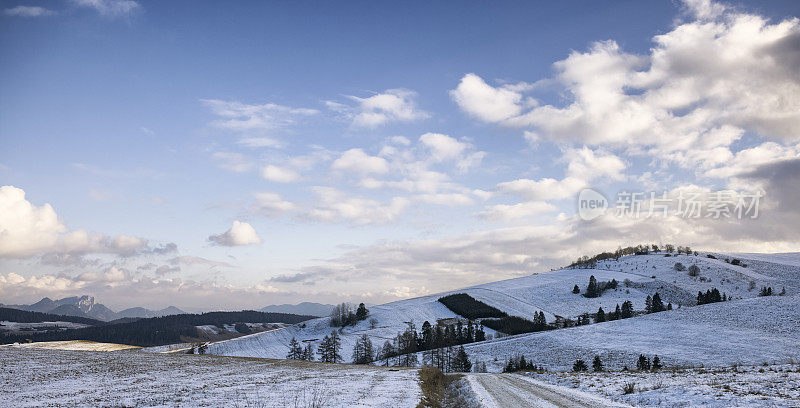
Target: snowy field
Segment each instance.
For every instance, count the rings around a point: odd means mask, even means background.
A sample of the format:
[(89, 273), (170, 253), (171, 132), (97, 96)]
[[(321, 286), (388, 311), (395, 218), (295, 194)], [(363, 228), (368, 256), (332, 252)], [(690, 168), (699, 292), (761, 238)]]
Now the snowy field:
[(315, 402), (323, 402), (325, 407), (415, 407), (420, 399), (417, 370), (389, 369), (378, 367), (235, 358), (201, 355), (143, 353), (139, 351), (121, 351), (105, 353), (6, 347), (0, 347), (0, 407), (74, 407), (78, 406), (139, 407), (309, 407)]
[(619, 370), (626, 366), (634, 369), (638, 354), (658, 355), (668, 367), (719, 366), (738, 364), (785, 363), (800, 360), (800, 324), (800, 296), (772, 296), (689, 307), (627, 319), (551, 331), (520, 335), (464, 346), (472, 360), (485, 361), (489, 371), (500, 371), (508, 358), (523, 353), (527, 359), (550, 370), (569, 370), (576, 359), (583, 359), (588, 363), (598, 354), (608, 369)]
[[(700, 406), (712, 408), (743, 407), (800, 407), (800, 364), (787, 365), (747, 366), (707, 369), (668, 370), (654, 373), (640, 372), (563, 373), (530, 374), (534, 379), (592, 393), (609, 399), (639, 407), (687, 407)], [(626, 384), (634, 384), (632, 393), (624, 394), (622, 390)]]
[[(376, 322), (372, 329), (370, 319), (343, 329), (341, 336), (345, 362), (350, 360), (350, 351), (359, 335), (368, 334), (376, 348), (393, 338), (413, 321), (418, 329), (425, 320), (435, 325), (437, 319), (457, 317), (436, 300), (449, 293), (466, 293), (509, 314), (532, 319), (535, 312), (543, 311), (550, 322), (557, 316), (573, 318), (584, 313), (595, 313), (600, 306), (608, 313), (624, 301), (630, 300), (636, 310), (644, 310), (646, 296), (659, 292), (665, 304), (669, 302), (682, 310), (660, 317), (648, 316), (583, 328), (536, 335), (536, 342), (530, 339), (517, 343), (508, 343), (508, 338), (471, 346), (481, 359), (503, 358), (519, 346), (519, 352), (549, 354), (546, 350), (536, 351), (541, 348), (565, 347), (558, 360), (550, 357), (547, 362), (556, 366), (569, 366), (574, 355), (584, 355), (589, 349), (567, 339), (574, 335), (591, 340), (590, 345), (606, 349), (613, 360), (618, 349), (630, 344), (642, 352), (657, 352), (661, 338), (649, 336), (649, 324), (682, 346), (706, 330), (709, 324), (731, 338), (730, 343), (748, 343), (735, 333), (738, 322), (723, 319), (723, 323), (715, 323), (716, 316), (697, 312), (708, 317), (702, 326), (681, 319), (695, 319), (694, 314), (684, 309), (692, 309), (698, 292), (716, 288), (737, 300), (709, 310), (727, 316), (725, 308), (734, 306), (738, 300), (756, 298), (761, 286), (771, 286), (776, 294), (785, 288), (788, 295), (800, 294), (800, 267), (794, 265), (800, 258), (800, 254), (781, 254), (773, 255), (759, 254), (715, 255), (718, 259), (709, 258), (704, 253), (697, 255), (680, 255), (666, 257), (662, 254), (627, 256), (617, 261), (609, 260), (598, 263), (595, 269), (563, 269), (370, 307), (371, 316)], [(328, 318), (320, 318), (279, 330), (255, 334), (211, 344), (208, 350), (209, 354), (273, 358), (285, 358), (291, 338), (318, 346), (321, 339), (331, 331)], [(764, 346), (756, 345), (754, 351), (767, 351), (763, 358), (771, 360), (785, 357), (785, 335), (753, 329), (750, 334), (764, 336)], [(605, 292), (600, 298), (589, 298), (571, 293), (576, 283), (584, 291), (591, 275), (602, 281), (618, 280), (619, 288)], [(689, 349), (698, 354), (677, 359), (678, 351), (668, 343), (661, 346), (667, 352), (673, 350), (676, 357), (673, 361), (688, 364), (698, 359), (707, 362), (699, 353), (707, 354), (716, 340), (724, 346), (725, 341), (710, 339), (708, 347), (689, 344)], [(696, 278), (674, 268), (676, 261), (688, 268), (696, 264), (701, 271)], [(747, 267), (736, 266), (725, 262), (726, 258), (743, 260)], [(758, 320), (770, 319), (768, 312), (752, 317)], [(796, 318), (797, 311), (782, 310)], [(783, 309), (799, 309), (791, 305), (782, 305)], [(497, 333), (487, 329), (487, 334), (494, 338)], [(622, 361), (628, 358), (627, 354), (616, 359)], [(746, 313), (762, 313), (757, 309)], [(688, 337), (678, 339), (676, 333)]]
[(104, 352), (134, 349), (139, 349), (141, 347), (122, 344), (106, 343), (96, 342), (84, 340), (70, 340), (66, 341), (56, 341), (44, 342), (24, 343), (5, 345), (0, 345), (0, 348), (27, 349), (41, 349), (60, 350), (83, 351), (106, 351)]

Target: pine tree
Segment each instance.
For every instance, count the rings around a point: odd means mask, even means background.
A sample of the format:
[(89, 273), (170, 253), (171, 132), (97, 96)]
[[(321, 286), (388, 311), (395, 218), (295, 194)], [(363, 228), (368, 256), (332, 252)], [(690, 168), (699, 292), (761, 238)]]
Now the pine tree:
[(665, 308), (663, 303), (658, 292), (656, 292), (653, 296), (653, 297), (651, 301), (651, 307), (652, 313), (660, 312), (665, 310)]
[(322, 340), (319, 347), (318, 346), (317, 352), (319, 356), (319, 361), (324, 362), (331, 362), (330, 357), (330, 337), (326, 335)]
[(600, 307), (597, 312), (595, 319), (595, 323), (605, 322), (606, 320), (605, 312), (603, 311), (602, 307)]
[(634, 313), (633, 308), (632, 302), (628, 301), (624, 301), (622, 305), (621, 312), (621, 318), (628, 318), (632, 317)]
[(617, 303), (615, 311), (613, 313), (612, 320), (617, 320), (621, 318), (621, 314), (620, 305), (618, 304)]
[(659, 358), (657, 355), (653, 357), (652, 364), (652, 369), (654, 370), (658, 370), (662, 368), (662, 366)]
[(364, 320), (368, 317), (369, 313), (368, 309), (366, 308), (364, 303), (360, 303), (355, 314), (357, 320), (362, 321), (360, 320)]
[(580, 292), (579, 286), (576, 284), (573, 289), (572, 292), (574, 294), (579, 294)]
[(455, 356), (453, 367), (452, 366), (452, 371), (459, 372), (470, 372), (471, 370), (472, 364), (469, 359), (468, 355), (465, 350), (463, 346), (460, 346)]
[(591, 274), (590, 279), (586, 291), (584, 295), (586, 297), (592, 298), (597, 297), (600, 295), (598, 286), (596, 278), (592, 275)]
[(601, 360), (599, 356), (595, 356), (593, 362), (592, 367), (593, 365), (593, 371), (597, 372), (604, 371), (604, 368)]
[(312, 343), (307, 343), (302, 355), (302, 360), (309, 361), (314, 361), (314, 356), (315, 352), (314, 347)]
[(303, 349), (300, 345), (298, 341), (293, 337), (289, 344), (289, 351), (286, 357), (288, 359), (300, 360), (303, 359)]
[(646, 306), (645, 310), (647, 314), (653, 313), (652, 312), (652, 299), (650, 295), (647, 295), (646, 300)]
[(586, 364), (583, 360), (579, 359), (578, 358), (573, 365), (573, 371), (588, 371), (588, 368)]
[(374, 352), (372, 342), (366, 334), (363, 334), (356, 342), (354, 346), (352, 358), (354, 364), (367, 364), (373, 361)]
[(651, 367), (649, 359), (645, 356), (644, 355), (640, 355), (637, 361), (637, 369), (643, 371), (650, 370)]

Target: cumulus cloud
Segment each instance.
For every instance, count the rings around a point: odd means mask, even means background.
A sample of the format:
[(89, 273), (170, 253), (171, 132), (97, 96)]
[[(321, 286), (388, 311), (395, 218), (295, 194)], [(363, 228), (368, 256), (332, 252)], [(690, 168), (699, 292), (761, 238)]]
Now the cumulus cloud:
[(329, 187), (315, 187), (313, 190), (317, 196), (317, 200), (312, 207), (302, 217), (325, 222), (348, 222), (356, 225), (377, 224), (384, 224), (395, 220), (405, 209), (410, 203), (408, 199), (403, 197), (394, 197), (387, 204), (375, 200), (351, 196), (339, 190)]
[(417, 94), (413, 91), (405, 89), (388, 89), (383, 92), (364, 98), (349, 96), (351, 100), (356, 102), (356, 106), (352, 106), (330, 101), (326, 103), (328, 108), (343, 114), (352, 119), (352, 126), (361, 127), (373, 128), (394, 121), (406, 122), (428, 118), (429, 114), (417, 108), (415, 101)]
[[(685, 1), (690, 20), (679, 23), (670, 31), (653, 37), (654, 44), (649, 54), (640, 55), (627, 53), (614, 41), (595, 42), (587, 51), (574, 51), (565, 59), (554, 63), (555, 75), (551, 80), (568, 98), (566, 104), (549, 104), (526, 94), (531, 88), (489, 85), (475, 74), (466, 74), (451, 95), (461, 109), (482, 121), (532, 130), (536, 136), (559, 142), (599, 145), (676, 161), (684, 167), (712, 168), (724, 164), (722, 159), (732, 157), (732, 143), (746, 131), (782, 143), (800, 142), (800, 75), (794, 67), (800, 60), (800, 20), (793, 18), (773, 23), (762, 16), (735, 11), (706, 0)], [(698, 149), (700, 154), (686, 153)]]
[(208, 239), (212, 244), (222, 246), (243, 246), (260, 244), (261, 240), (258, 236), (254, 228), (250, 224), (236, 220), (233, 223), (232, 227), (223, 233), (211, 235)]
[(261, 176), (265, 179), (275, 182), (284, 183), (288, 183), (296, 181), (300, 179), (300, 174), (294, 170), (290, 168), (273, 165), (267, 165), (261, 168)]
[(452, 161), (456, 164), (456, 168), (461, 172), (465, 172), (472, 167), (479, 165), (486, 153), (482, 151), (469, 152), (475, 148), (471, 143), (460, 141), (447, 135), (436, 133), (427, 133), (420, 136), (419, 142), (430, 151), (431, 157), (435, 162)]
[(141, 6), (138, 2), (131, 0), (72, 0), (77, 6), (89, 8), (93, 9), (101, 15), (108, 17), (121, 17), (128, 16), (140, 10)]
[(90, 233), (80, 229), (71, 231), (61, 222), (53, 208), (48, 204), (37, 206), (26, 200), (25, 193), (22, 189), (11, 186), (2, 186), (0, 190), (0, 258), (25, 258), (40, 254), (56, 253), (69, 254), (103, 253), (129, 256), (148, 250), (147, 241), (141, 238), (125, 235), (111, 237), (96, 233)]
[(382, 174), (387, 172), (389, 168), (388, 163), (384, 158), (375, 156), (369, 156), (361, 148), (354, 148), (345, 152), (337, 159), (332, 163), (331, 168), (337, 170), (348, 171), (364, 175), (371, 174)]
[(54, 11), (41, 7), (37, 6), (27, 6), (19, 5), (14, 7), (10, 8), (4, 10), (4, 14), (9, 16), (30, 17), (39, 17), (48, 16), (56, 14)]
[(296, 206), (294, 203), (283, 200), (280, 194), (268, 192), (260, 192), (255, 194), (256, 205), (255, 208), (255, 212), (261, 215), (272, 216), (279, 215), (294, 210)]

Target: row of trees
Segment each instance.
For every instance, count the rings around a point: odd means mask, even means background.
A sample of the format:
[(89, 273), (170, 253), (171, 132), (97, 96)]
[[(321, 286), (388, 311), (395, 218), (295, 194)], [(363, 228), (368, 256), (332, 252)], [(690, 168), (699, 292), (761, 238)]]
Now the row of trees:
[(287, 355), (287, 359), (301, 360), (308, 361), (314, 361), (315, 357), (314, 356), (315, 352), (313, 344), (309, 342), (304, 348), (295, 338), (292, 338), (289, 345), (290, 350)]
[(723, 293), (722, 296), (717, 288), (712, 288), (704, 293), (701, 291), (698, 292), (697, 301), (697, 305), (701, 305), (711, 303), (726, 301), (728, 300), (727, 295)]
[(613, 252), (603, 252), (590, 257), (587, 255), (582, 256), (568, 266), (574, 268), (594, 268), (598, 262), (608, 259), (612, 259), (619, 260), (621, 257), (629, 255), (645, 255), (651, 253), (658, 253), (662, 251), (672, 255), (673, 252), (682, 253), (689, 255), (693, 254), (697, 256), (697, 252), (692, 250), (689, 246), (675, 246), (672, 244), (641, 244), (634, 246), (629, 246), (624, 248), (620, 247)]
[(510, 357), (508, 361), (503, 370), (503, 372), (510, 373), (508, 372), (527, 371), (544, 371), (544, 367), (537, 367), (531, 360), (526, 360), (524, 355), (520, 355), (516, 356)]
[[(644, 355), (640, 355), (638, 358), (636, 363), (637, 369), (641, 371), (658, 370), (662, 368), (661, 361), (657, 355), (653, 357), (652, 361)], [(588, 367), (584, 360), (579, 359), (574, 362), (572, 370), (577, 372), (588, 371)], [(595, 356), (592, 362), (592, 370), (596, 372), (604, 371), (604, 365), (599, 356)], [(623, 370), (627, 370), (626, 366)]]
[[(598, 282), (594, 276), (595, 275), (591, 275), (586, 289), (583, 296), (589, 298), (593, 298), (601, 296), (604, 291), (610, 289), (615, 289), (618, 287), (618, 283), (614, 278), (610, 281)], [(577, 294), (581, 292), (580, 291), (577, 285), (573, 289), (573, 293)]]
[(647, 314), (661, 312), (667, 310), (672, 310), (672, 306), (669, 302), (666, 307), (657, 291), (652, 297), (648, 295), (646, 298), (646, 310), (645, 310)]
[(353, 310), (353, 305), (348, 303), (342, 303), (334, 307), (330, 314), (330, 326), (335, 327), (344, 327), (350, 325), (354, 325), (359, 321), (365, 320), (369, 316), (369, 312), (364, 303), (360, 303), (357, 309)]

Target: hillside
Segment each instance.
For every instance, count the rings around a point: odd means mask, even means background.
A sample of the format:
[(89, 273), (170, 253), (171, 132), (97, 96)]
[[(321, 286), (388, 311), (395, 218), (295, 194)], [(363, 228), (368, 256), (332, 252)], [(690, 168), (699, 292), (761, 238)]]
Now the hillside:
[[(587, 354), (592, 348), (608, 349), (609, 358), (619, 353), (619, 364), (628, 363), (628, 354), (640, 352), (664, 354), (675, 364), (716, 363), (729, 347), (714, 351), (715, 343), (702, 343), (713, 339), (749, 347), (754, 359), (781, 360), (792, 356), (791, 350), (787, 351), (787, 340), (794, 332), (770, 332), (772, 326), (788, 327), (797, 314), (794, 295), (800, 293), (800, 269), (791, 263), (800, 260), (799, 254), (782, 254), (779, 262), (771, 262), (769, 254), (756, 257), (736, 256), (747, 267), (731, 265), (732, 255), (711, 254), (718, 259), (710, 258), (706, 254), (667, 256), (661, 254), (627, 256), (599, 262), (591, 269), (563, 269), (370, 307), (370, 318), (376, 320), (375, 328), (370, 327), (369, 319), (343, 329), (341, 335), (344, 360), (348, 361), (356, 338), (366, 333), (377, 347), (403, 331), (412, 320), (418, 330), (424, 320), (434, 324), (438, 320), (457, 316), (436, 300), (445, 294), (465, 293), (508, 314), (532, 320), (537, 312), (543, 312), (550, 323), (558, 316), (573, 319), (585, 313), (595, 313), (600, 306), (609, 313), (625, 301), (630, 301), (637, 312), (645, 310), (645, 299), (658, 291), (665, 305), (671, 302), (676, 310), (611, 322), (485, 341), (468, 346), (471, 357), (488, 361), (515, 353), (555, 353), (551, 361), (541, 361), (557, 368), (565, 368), (566, 362)], [(251, 335), (209, 345), (208, 353), (221, 355), (284, 358), (291, 338), (318, 346), (320, 339), (331, 331), (328, 318), (320, 318), (284, 329)], [(620, 283), (617, 288), (606, 290), (600, 297), (588, 298), (571, 292), (576, 284), (584, 291), (591, 275), (601, 282), (615, 280)], [(697, 291), (705, 291), (716, 288), (733, 301), (696, 307)], [(762, 285), (772, 287), (776, 293), (785, 288), (787, 297), (757, 298)], [(766, 325), (762, 327), (748, 327), (729, 315), (730, 310)], [(673, 268), (678, 261), (686, 267), (696, 264), (700, 271), (697, 277)], [(681, 346), (661, 351), (667, 339), (674, 339)], [(487, 337), (501, 337), (497, 332), (487, 329)], [(572, 342), (573, 338), (585, 339), (586, 343)], [(696, 345), (685, 343), (699, 338)], [(630, 353), (618, 351), (628, 346)], [(740, 353), (737, 358), (747, 360)]]

